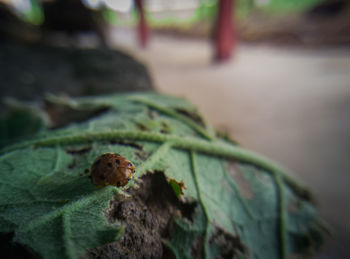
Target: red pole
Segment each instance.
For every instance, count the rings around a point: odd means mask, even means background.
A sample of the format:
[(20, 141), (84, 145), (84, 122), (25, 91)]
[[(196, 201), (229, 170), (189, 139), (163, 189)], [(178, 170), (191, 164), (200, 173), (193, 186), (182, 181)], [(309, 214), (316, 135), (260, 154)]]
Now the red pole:
[(233, 23), (233, 12), (234, 0), (219, 0), (218, 13), (216, 22), (214, 30), (215, 30), (214, 40), (215, 50), (215, 60), (220, 62), (225, 61), (230, 59), (232, 54), (234, 50), (236, 41), (234, 28)]
[(144, 11), (143, 4), (143, 0), (135, 0), (135, 4), (138, 11), (139, 16), (138, 31), (138, 39), (141, 46), (142, 47), (146, 47), (147, 44), (149, 39), (149, 32), (146, 21)]

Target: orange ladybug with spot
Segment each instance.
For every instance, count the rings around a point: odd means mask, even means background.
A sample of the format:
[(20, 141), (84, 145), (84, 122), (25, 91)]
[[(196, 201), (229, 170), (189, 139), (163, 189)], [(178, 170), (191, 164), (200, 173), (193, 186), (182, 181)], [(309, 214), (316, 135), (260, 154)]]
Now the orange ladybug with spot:
[(91, 167), (91, 179), (93, 184), (100, 187), (109, 185), (118, 186), (116, 187), (124, 186), (131, 180), (135, 171), (135, 166), (128, 160), (124, 157), (118, 154), (114, 153), (105, 153), (98, 157), (94, 162)]

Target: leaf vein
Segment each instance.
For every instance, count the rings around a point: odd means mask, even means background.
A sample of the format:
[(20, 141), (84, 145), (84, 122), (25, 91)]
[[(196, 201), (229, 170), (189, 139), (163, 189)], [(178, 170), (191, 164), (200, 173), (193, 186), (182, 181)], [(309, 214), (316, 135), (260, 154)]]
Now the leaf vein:
[(274, 173), (280, 174), (285, 182), (295, 191), (295, 193), (303, 197), (310, 191), (289, 175), (287, 170), (283, 168), (269, 159), (253, 152), (242, 148), (238, 146), (231, 145), (213, 141), (214, 142), (188, 137), (162, 134), (151, 132), (138, 131), (116, 130), (102, 132), (86, 133), (40, 139), (8, 147), (0, 151), (0, 154), (29, 146), (41, 147), (54, 146), (58, 144), (64, 145), (98, 141), (103, 141), (117, 139), (125, 139), (146, 141), (155, 142), (169, 142), (175, 148), (186, 150), (194, 151), (211, 155), (224, 157), (230, 159), (242, 162), (250, 163), (265, 170), (269, 173), (273, 174)]
[(210, 221), (208, 212), (204, 202), (203, 201), (201, 195), (201, 191), (198, 180), (198, 173), (195, 156), (195, 152), (191, 151), (190, 153), (191, 165), (192, 172), (195, 184), (195, 187), (197, 191), (198, 197), (198, 199), (203, 209), (205, 216), (206, 220), (205, 231), (203, 242), (203, 246), (204, 258), (209, 258), (208, 247), (207, 247), (209, 240), (209, 227)]
[(74, 251), (74, 245), (70, 237), (72, 236), (72, 231), (70, 221), (70, 214), (69, 212), (65, 212), (62, 216), (63, 222), (62, 220), (63, 228), (63, 241), (67, 258), (73, 259), (77, 258), (77, 256)]

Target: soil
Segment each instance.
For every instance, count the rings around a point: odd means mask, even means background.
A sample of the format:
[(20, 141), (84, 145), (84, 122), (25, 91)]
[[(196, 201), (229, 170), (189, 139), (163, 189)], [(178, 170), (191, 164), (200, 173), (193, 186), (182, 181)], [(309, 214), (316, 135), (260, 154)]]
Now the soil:
[(109, 208), (104, 212), (109, 223), (113, 224), (117, 221), (125, 226), (124, 232), (118, 241), (91, 250), (83, 257), (88, 259), (99, 258), (164, 258), (164, 254), (168, 259), (175, 256), (162, 244), (162, 239), (169, 237), (171, 230), (172, 223), (175, 217), (183, 217), (191, 222), (197, 202), (193, 201), (183, 202), (176, 197), (175, 193), (164, 176), (163, 172), (157, 171), (153, 173), (149, 173), (141, 178), (139, 185), (128, 189), (127, 192), (131, 196), (118, 195), (111, 202)]

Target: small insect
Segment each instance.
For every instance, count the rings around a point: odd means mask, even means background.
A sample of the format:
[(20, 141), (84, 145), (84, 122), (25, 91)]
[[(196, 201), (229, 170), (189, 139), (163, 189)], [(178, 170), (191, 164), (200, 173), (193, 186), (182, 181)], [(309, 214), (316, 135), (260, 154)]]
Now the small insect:
[(104, 186), (111, 185), (119, 187), (124, 186), (131, 180), (135, 171), (135, 166), (128, 160), (124, 157), (118, 154), (114, 153), (105, 153), (98, 157), (94, 162), (91, 167), (91, 179), (93, 184), (97, 186)]

